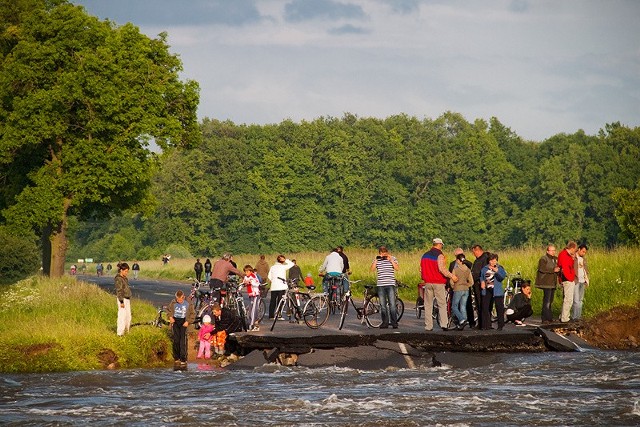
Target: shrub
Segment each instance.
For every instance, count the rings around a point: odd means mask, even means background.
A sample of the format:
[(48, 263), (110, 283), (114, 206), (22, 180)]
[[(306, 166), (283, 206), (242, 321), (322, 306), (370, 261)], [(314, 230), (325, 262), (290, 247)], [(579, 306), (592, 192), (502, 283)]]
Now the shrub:
[(40, 264), (40, 252), (35, 242), (35, 237), (22, 235), (17, 236), (4, 227), (0, 227), (0, 248), (4, 248), (0, 252), (0, 284), (7, 284), (16, 282), (29, 276), (36, 272)]

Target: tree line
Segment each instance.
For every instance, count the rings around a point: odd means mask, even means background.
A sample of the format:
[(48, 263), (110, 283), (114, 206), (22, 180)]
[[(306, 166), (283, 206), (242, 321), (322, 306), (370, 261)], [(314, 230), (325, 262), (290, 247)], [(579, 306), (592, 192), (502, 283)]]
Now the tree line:
[(337, 246), (369, 247), (384, 244), (396, 249), (422, 248), (436, 235), (453, 245), (468, 247), (477, 242), (496, 248), (566, 242), (570, 239), (598, 246), (638, 243), (639, 233), (634, 234), (632, 226), (637, 219), (640, 176), (640, 128), (629, 128), (618, 123), (608, 124), (595, 136), (582, 132), (555, 135), (540, 143), (524, 140), (496, 119), (468, 122), (460, 114), (448, 112), (435, 119), (421, 119), (402, 114), (385, 118), (361, 118), (349, 113), (340, 118), (326, 117), (298, 123), (287, 120), (271, 125), (248, 125), (205, 118), (201, 123), (202, 142), (192, 148), (166, 150), (157, 160), (146, 213), (115, 216), (110, 222), (90, 221), (76, 223), (72, 257), (90, 253), (94, 258), (147, 258), (172, 249), (184, 255), (215, 255), (227, 250), (237, 253), (321, 251)]
[[(525, 141), (496, 119), (469, 121), (450, 111), (435, 119), (412, 117), (402, 114), (384, 118), (361, 118), (349, 112), (340, 118), (324, 117), (298, 123), (289, 120), (267, 125), (250, 125), (195, 117), (200, 94), (197, 82), (180, 80), (182, 65), (178, 57), (170, 53), (166, 33), (150, 39), (129, 23), (121, 26), (88, 15), (84, 9), (65, 0), (17, 0), (0, 3), (0, 247), (7, 248), (0, 256), (0, 271), (3, 277), (19, 268), (33, 270), (33, 253), (41, 252), (43, 273), (62, 276), (65, 260), (89, 257), (100, 260), (151, 258), (167, 252), (175, 256), (212, 255), (222, 252), (265, 252), (327, 250), (335, 245), (366, 247), (384, 244), (396, 250), (422, 247), (436, 235), (455, 245), (468, 246), (478, 241), (495, 248), (563, 242), (569, 238), (601, 247), (640, 241), (639, 130), (612, 122), (596, 135), (558, 134), (540, 143)], [(158, 156), (148, 149), (153, 140), (163, 151)]]

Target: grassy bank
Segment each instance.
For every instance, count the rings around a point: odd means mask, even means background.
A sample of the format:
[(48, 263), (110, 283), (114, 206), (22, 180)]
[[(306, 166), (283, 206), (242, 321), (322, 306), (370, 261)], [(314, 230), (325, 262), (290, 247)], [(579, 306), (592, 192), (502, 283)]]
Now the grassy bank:
[[(170, 359), (170, 341), (165, 331), (149, 326), (135, 326), (125, 337), (118, 337), (115, 332), (117, 311), (115, 297), (103, 291), (95, 285), (77, 281), (73, 278), (52, 279), (33, 277), (9, 286), (0, 287), (0, 372), (43, 372), (102, 369), (108, 366), (123, 368), (162, 366)], [(156, 309), (151, 305), (133, 299), (132, 304), (132, 323), (143, 323), (153, 320)]]
[[(583, 313), (586, 318), (615, 306), (625, 304), (634, 304), (640, 300), (640, 248), (621, 248), (610, 250), (592, 248), (586, 255), (591, 274), (591, 285), (587, 290)], [(524, 278), (530, 278), (534, 283), (538, 260), (545, 253), (543, 248), (527, 248), (523, 249), (512, 249), (499, 252), (501, 262), (510, 274), (521, 272)], [(152, 278), (182, 280), (194, 275), (193, 270), (194, 259), (171, 259), (170, 264), (164, 265), (159, 260), (141, 261), (141, 275)], [(397, 278), (412, 287), (401, 291), (401, 297), (408, 303), (416, 300), (416, 285), (420, 282), (419, 263), (423, 251), (407, 251), (393, 254), (398, 258), (400, 267)], [(346, 248), (345, 252), (349, 256), (353, 280), (363, 280), (355, 287), (356, 293), (361, 293), (363, 284), (375, 284), (375, 273), (368, 270), (376, 254), (375, 250)], [(318, 269), (327, 254), (322, 252), (305, 252), (286, 255), (297, 260), (304, 274), (311, 272), (318, 283)], [(260, 256), (252, 254), (243, 254), (233, 256), (240, 269), (246, 264), (255, 265)], [(534, 312), (539, 316), (543, 291), (534, 288), (533, 299)], [(556, 294), (553, 313), (560, 313), (562, 293), (560, 289)], [(446, 247), (446, 256), (448, 261), (453, 259), (453, 248)], [(270, 265), (274, 262), (277, 254), (267, 254), (267, 260)], [(473, 260), (472, 254), (468, 250), (467, 255)]]

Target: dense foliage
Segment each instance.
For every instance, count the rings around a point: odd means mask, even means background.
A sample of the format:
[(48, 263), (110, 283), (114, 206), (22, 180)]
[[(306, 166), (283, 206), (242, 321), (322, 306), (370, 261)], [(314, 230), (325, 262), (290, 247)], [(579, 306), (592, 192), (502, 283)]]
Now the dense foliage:
[[(554, 243), (560, 245), (570, 238), (601, 247), (639, 241), (628, 232), (621, 233), (622, 218), (633, 218), (634, 206), (614, 202), (612, 195), (624, 191), (638, 191), (640, 180), (640, 128), (629, 128), (616, 123), (606, 126), (598, 135), (590, 136), (581, 131), (571, 135), (559, 134), (539, 143), (525, 141), (495, 119), (470, 123), (457, 113), (447, 113), (434, 120), (398, 115), (384, 119), (362, 118), (347, 114), (342, 118), (320, 118), (310, 122), (295, 123), (288, 120), (276, 125), (242, 125), (205, 119), (202, 123), (203, 142), (195, 149), (166, 151), (153, 180), (152, 192), (157, 200), (157, 210), (144, 218), (136, 215), (115, 218), (111, 223), (78, 223), (74, 255), (114, 259), (161, 253), (172, 243), (188, 249), (194, 255), (215, 255), (224, 250), (243, 253), (314, 250), (326, 250), (334, 244), (364, 248), (384, 243), (397, 250), (423, 247), (433, 236), (441, 236), (448, 244), (468, 247), (476, 242), (495, 248)], [(127, 249), (127, 254), (106, 249), (114, 246)]]
[(35, 273), (38, 269), (39, 265), (38, 249), (34, 241), (27, 236), (23, 236), (14, 235), (4, 227), (0, 227), (0, 248), (4, 248), (0, 251), (0, 284), (9, 284), (25, 278)]
[(61, 0), (16, 0), (0, 2), (0, 181), (0, 209), (6, 223), (19, 233), (35, 232), (42, 237), (44, 272), (56, 276), (62, 275), (67, 247), (67, 229), (69, 216), (87, 217), (103, 215), (139, 204), (146, 196), (153, 170), (148, 146), (151, 139), (161, 146), (185, 146), (198, 140), (199, 136), (195, 112), (198, 101), (198, 87), (196, 82), (180, 82), (181, 62), (177, 56), (170, 54), (165, 33), (151, 40), (130, 23), (120, 27), (88, 15), (82, 8)]

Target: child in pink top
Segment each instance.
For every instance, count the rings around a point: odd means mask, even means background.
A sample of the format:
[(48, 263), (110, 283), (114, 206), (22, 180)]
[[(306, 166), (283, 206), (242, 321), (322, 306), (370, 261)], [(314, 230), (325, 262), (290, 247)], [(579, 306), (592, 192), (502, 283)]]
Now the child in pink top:
[(199, 359), (203, 357), (203, 355), (205, 359), (210, 359), (211, 355), (211, 334), (215, 328), (211, 322), (211, 318), (208, 314), (203, 317), (203, 323), (200, 328), (198, 336), (199, 338), (199, 349), (197, 357)]

